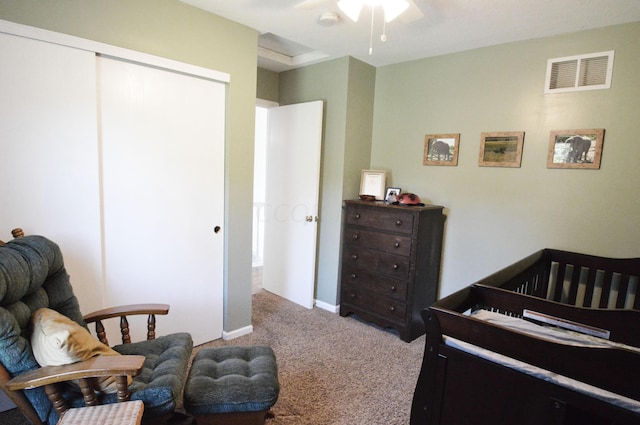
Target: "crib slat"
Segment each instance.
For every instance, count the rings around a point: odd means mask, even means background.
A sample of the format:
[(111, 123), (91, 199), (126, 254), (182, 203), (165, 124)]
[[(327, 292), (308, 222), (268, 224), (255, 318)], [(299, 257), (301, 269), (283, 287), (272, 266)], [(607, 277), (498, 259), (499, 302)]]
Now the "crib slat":
[(573, 271), (569, 285), (568, 292), (568, 298), (565, 302), (571, 305), (576, 305), (576, 303), (581, 273), (582, 275), (582, 268), (578, 265), (573, 265)]
[(638, 293), (638, 292), (640, 289), (638, 286), (640, 286), (640, 282), (638, 282), (638, 277), (635, 277), (635, 281), (636, 285), (634, 296), (635, 297), (634, 302), (632, 308), (638, 310), (640, 310), (640, 297)]
[(597, 269), (590, 267), (589, 271), (585, 291), (585, 295), (584, 299), (583, 306), (588, 308), (592, 306), (594, 294), (596, 283)]
[(555, 292), (552, 297), (552, 301), (562, 302), (562, 297), (564, 286), (565, 275), (567, 263), (563, 262), (559, 262), (557, 271)]
[(598, 308), (607, 308), (609, 303), (609, 298), (611, 293), (612, 283), (613, 272), (606, 270), (604, 272), (604, 277), (602, 287), (602, 292)]
[(625, 308), (626, 302), (630, 281), (630, 276), (627, 274), (625, 274), (620, 277), (620, 282), (618, 290), (618, 295), (615, 307), (618, 308)]

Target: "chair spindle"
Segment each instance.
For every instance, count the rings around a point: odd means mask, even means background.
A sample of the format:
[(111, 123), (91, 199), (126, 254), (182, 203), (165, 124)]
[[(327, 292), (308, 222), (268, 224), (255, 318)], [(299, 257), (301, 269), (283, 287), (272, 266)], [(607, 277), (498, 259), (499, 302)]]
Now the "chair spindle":
[(156, 325), (156, 321), (155, 314), (149, 314), (147, 323), (147, 327), (148, 331), (147, 332), (147, 340), (154, 340), (156, 335), (155, 332)]
[(122, 336), (122, 343), (125, 344), (131, 343), (130, 334), (129, 324), (126, 316), (122, 315), (120, 319), (120, 328)]
[(45, 387), (45, 392), (59, 416), (62, 416), (69, 408), (67, 404), (63, 398), (61, 393), (59, 391), (57, 384), (46, 384)]
[(101, 342), (106, 345), (109, 346), (108, 340), (106, 334), (105, 328), (101, 321), (97, 320), (95, 325), (96, 331), (97, 336), (100, 341)]
[(99, 403), (94, 389), (93, 382), (93, 378), (79, 378), (79, 384), (83, 397), (86, 406), (97, 406)]

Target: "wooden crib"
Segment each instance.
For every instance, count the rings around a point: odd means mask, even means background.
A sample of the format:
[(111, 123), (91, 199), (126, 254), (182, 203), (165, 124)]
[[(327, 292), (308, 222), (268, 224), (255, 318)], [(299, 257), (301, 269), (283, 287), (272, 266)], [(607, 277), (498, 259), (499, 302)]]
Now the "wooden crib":
[[(535, 253), (437, 302), (423, 312), (427, 332), (424, 358), (412, 405), (411, 424), (448, 425), (517, 424), (640, 424), (640, 339), (640, 296), (636, 296), (640, 271), (640, 259), (612, 259), (549, 249)], [(521, 326), (548, 330), (531, 322), (544, 322), (565, 328), (577, 329), (578, 345), (572, 345), (522, 330)], [(504, 317), (518, 327), (479, 318), (488, 315)], [(592, 345), (582, 342), (582, 332), (597, 336)]]

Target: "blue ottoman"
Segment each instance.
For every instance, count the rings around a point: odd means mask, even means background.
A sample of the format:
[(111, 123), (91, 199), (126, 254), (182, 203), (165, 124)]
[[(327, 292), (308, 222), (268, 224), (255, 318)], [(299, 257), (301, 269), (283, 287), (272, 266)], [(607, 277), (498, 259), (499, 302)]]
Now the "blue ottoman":
[(264, 424), (266, 415), (271, 407), (276, 403), (279, 393), (279, 386), (275, 355), (269, 346), (229, 347), (204, 348), (197, 353), (192, 364), (184, 391), (184, 407), (187, 412), (194, 416), (198, 425), (230, 424)]

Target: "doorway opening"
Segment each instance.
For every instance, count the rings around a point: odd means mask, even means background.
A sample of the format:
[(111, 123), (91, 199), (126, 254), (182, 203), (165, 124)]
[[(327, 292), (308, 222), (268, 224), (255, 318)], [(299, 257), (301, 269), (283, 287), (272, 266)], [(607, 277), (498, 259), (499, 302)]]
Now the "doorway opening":
[(264, 241), (265, 188), (266, 172), (266, 152), (268, 128), (268, 108), (263, 106), (256, 106), (255, 133), (254, 160), (253, 211), (252, 257), (252, 293), (259, 292), (262, 288)]

